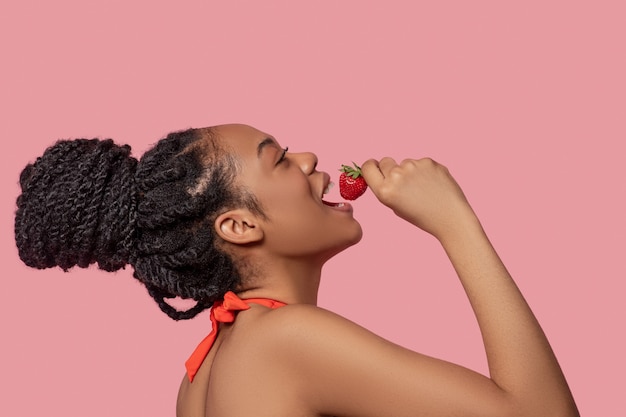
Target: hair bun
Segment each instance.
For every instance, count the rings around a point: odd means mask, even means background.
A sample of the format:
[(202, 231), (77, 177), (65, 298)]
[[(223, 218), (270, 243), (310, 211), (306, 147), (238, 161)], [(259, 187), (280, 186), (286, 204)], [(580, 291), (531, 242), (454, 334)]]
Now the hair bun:
[(136, 217), (136, 189), (134, 177), (138, 160), (130, 156), (131, 149), (128, 145), (118, 146), (110, 139), (60, 140), (33, 163), (25, 167), (20, 176), (22, 194), (18, 197), (15, 224), (15, 235), (20, 258), (29, 266), (41, 269), (58, 266), (66, 270), (76, 265), (84, 268), (97, 261), (99, 268), (109, 271), (120, 269), (132, 259)]

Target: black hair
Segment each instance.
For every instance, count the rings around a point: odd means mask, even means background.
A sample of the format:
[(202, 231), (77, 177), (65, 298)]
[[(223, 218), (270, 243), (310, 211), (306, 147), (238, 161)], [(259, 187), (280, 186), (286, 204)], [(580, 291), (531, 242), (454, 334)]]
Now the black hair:
[[(231, 256), (219, 248), (213, 223), (220, 211), (243, 205), (260, 214), (262, 210), (252, 195), (236, 185), (234, 180), (238, 170), (235, 158), (222, 150), (210, 129), (191, 129), (168, 134), (138, 160), (131, 156), (131, 146), (115, 144), (111, 139), (85, 139), (61, 140), (49, 148), (32, 164), (27, 165), (20, 175), (21, 195), (16, 199), (15, 236), (20, 257), (26, 265), (40, 269), (58, 266), (66, 271), (75, 266), (85, 268), (94, 263), (105, 271), (116, 271), (128, 264), (134, 268), (134, 277), (143, 283), (162, 311), (175, 320), (188, 319), (209, 308), (229, 290), (235, 290), (242, 280)], [(196, 300), (195, 306), (185, 311), (178, 311), (165, 300), (177, 297)]]

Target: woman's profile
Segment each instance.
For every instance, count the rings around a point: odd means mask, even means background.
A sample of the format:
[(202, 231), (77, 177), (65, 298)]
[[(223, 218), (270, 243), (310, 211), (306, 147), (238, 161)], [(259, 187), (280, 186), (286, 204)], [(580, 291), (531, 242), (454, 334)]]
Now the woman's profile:
[[(32, 268), (97, 266), (111, 272), (129, 265), (163, 312), (175, 320), (189, 319), (209, 308), (213, 329), (195, 349), (192, 345), (178, 394), (177, 413), (178, 417), (299, 416), (533, 416), (567, 417), (579, 415), (570, 390), (543, 331), (487, 237), (462, 190), (444, 166), (428, 158), (398, 162), (390, 158), (370, 159), (362, 164), (363, 176), (377, 199), (405, 221), (434, 236), (448, 256), (469, 299), (482, 333), (489, 369), (488, 377), (463, 367), (402, 348), (317, 305), (318, 290), (324, 262), (360, 241), (362, 232), (349, 203), (324, 201), (330, 175), (316, 170), (317, 156), (310, 152), (290, 152), (268, 134), (246, 125), (225, 125), (170, 133), (139, 159), (130, 155), (130, 147), (117, 145), (112, 140), (80, 139), (59, 141), (24, 169), (20, 177), (22, 192), (17, 201), (15, 236), (21, 259)], [(188, 310), (180, 310), (167, 301), (177, 297), (196, 301)]]

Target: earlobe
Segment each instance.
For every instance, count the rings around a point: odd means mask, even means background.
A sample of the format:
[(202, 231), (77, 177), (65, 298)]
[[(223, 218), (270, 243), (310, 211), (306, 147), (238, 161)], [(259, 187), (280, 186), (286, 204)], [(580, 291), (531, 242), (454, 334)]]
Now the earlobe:
[(243, 209), (237, 209), (223, 213), (217, 217), (214, 224), (216, 232), (221, 238), (230, 243), (242, 245), (260, 241), (263, 237), (263, 233), (262, 228), (257, 219), (250, 211)]

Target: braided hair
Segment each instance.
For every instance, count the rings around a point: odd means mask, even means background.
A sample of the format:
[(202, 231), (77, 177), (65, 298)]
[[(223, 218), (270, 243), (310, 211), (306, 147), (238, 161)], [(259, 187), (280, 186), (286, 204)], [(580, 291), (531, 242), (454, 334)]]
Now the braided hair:
[[(162, 311), (175, 320), (188, 319), (209, 308), (229, 290), (234, 290), (242, 280), (231, 257), (218, 247), (213, 223), (220, 211), (242, 205), (260, 214), (261, 210), (253, 196), (234, 184), (237, 169), (236, 159), (220, 149), (211, 129), (190, 129), (169, 134), (138, 160), (131, 156), (131, 146), (115, 144), (111, 139), (85, 139), (61, 140), (49, 148), (32, 164), (27, 165), (20, 175), (21, 194), (18, 198), (15, 222), (15, 236), (20, 257), (26, 265), (40, 269), (58, 266), (66, 271), (75, 266), (85, 268), (94, 263), (102, 270), (115, 271), (129, 264), (134, 268), (133, 276), (143, 283)], [(178, 311), (165, 300), (176, 297), (195, 300), (196, 304), (187, 311)]]

